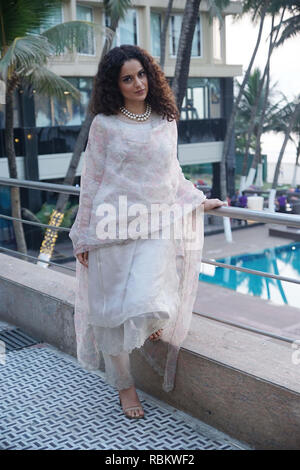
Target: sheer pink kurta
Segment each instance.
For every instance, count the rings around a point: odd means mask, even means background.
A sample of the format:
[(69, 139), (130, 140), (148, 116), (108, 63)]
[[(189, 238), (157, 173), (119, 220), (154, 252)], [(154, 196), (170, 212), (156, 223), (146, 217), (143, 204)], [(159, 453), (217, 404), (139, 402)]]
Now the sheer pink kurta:
[[(99, 349), (107, 350), (110, 346), (106, 341), (103, 332), (96, 338), (94, 325), (105, 328), (118, 328), (131, 323), (138, 332), (136, 342), (125, 343), (117, 334), (111, 349), (131, 351), (135, 346), (158, 373), (164, 377), (163, 388), (167, 392), (173, 389), (179, 349), (189, 329), (198, 284), (203, 244), (203, 202), (206, 196), (185, 178), (177, 158), (177, 121), (168, 121), (153, 112), (149, 120), (142, 123), (130, 122), (121, 116), (97, 114), (92, 123), (83, 162), (79, 208), (75, 221), (69, 235), (73, 243), (74, 255), (88, 250), (93, 261), (100, 256), (102, 271), (102, 290), (97, 298), (89, 280), (89, 270), (76, 260), (76, 293), (74, 318), (77, 343), (77, 358), (86, 369), (98, 369), (100, 364)], [(182, 219), (185, 223), (183, 236), (179, 239), (173, 238), (171, 229), (169, 241), (156, 239), (163, 229)], [(139, 203), (147, 211), (140, 217), (139, 238), (126, 231), (137, 217), (137, 212), (130, 212), (130, 207)], [(105, 221), (115, 222), (116, 231), (112, 238), (105, 238), (99, 234), (99, 226), (103, 227)], [(162, 341), (154, 342), (147, 340), (149, 331), (153, 332), (159, 326), (164, 327)], [(103, 203), (110, 204), (116, 211), (108, 217), (96, 210)], [(159, 219), (159, 225), (153, 226), (149, 214), (155, 213), (158, 204), (163, 204), (158, 210), (162, 215)], [(125, 196), (128, 209), (125, 216), (120, 204), (120, 196)], [(143, 296), (137, 297), (138, 287), (147, 291), (147, 298), (143, 305)], [(172, 212), (171, 217), (167, 217), (173, 204), (185, 210)], [(133, 263), (132, 268), (121, 265), (124, 259)], [(166, 260), (163, 256), (169, 256), (169, 265), (162, 269)], [(194, 230), (196, 218), (199, 225), (196, 234)], [(121, 261), (115, 268), (112, 259)], [(110, 301), (109, 305), (103, 301), (103, 295)], [(148, 285), (153, 286), (153, 296)], [(157, 308), (163, 304), (165, 309)]]

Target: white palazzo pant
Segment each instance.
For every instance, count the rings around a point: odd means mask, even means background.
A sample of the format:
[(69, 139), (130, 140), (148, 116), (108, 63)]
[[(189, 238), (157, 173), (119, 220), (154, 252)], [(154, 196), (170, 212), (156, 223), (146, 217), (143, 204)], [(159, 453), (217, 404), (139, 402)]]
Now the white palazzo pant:
[(106, 381), (111, 385), (117, 389), (120, 390), (128, 388), (134, 385), (134, 380), (131, 374), (130, 361), (130, 355), (128, 352), (124, 352), (116, 356), (107, 354), (102, 352), (104, 359), (105, 365), (105, 369)]
[(93, 328), (96, 344), (104, 357), (107, 382), (119, 390), (132, 386), (134, 382), (131, 373), (129, 355), (133, 349), (140, 348), (148, 337), (159, 329), (163, 329), (178, 307), (178, 287), (179, 279), (176, 268), (176, 256), (174, 242), (170, 239), (138, 239), (126, 244), (98, 248), (89, 252), (88, 268), (89, 284), (89, 321)]

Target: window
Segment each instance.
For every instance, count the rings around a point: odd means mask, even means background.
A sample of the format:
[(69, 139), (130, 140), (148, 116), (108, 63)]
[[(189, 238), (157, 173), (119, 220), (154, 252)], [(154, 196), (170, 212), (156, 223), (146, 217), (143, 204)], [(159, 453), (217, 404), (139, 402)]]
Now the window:
[(206, 119), (214, 119), (221, 118), (221, 112), (220, 79), (216, 78), (189, 78), (186, 94), (184, 98), (181, 113), (181, 120)]
[[(177, 55), (181, 26), (183, 15), (181, 14), (171, 15), (171, 20), (169, 28), (170, 40), (170, 53), (173, 57)], [(201, 57), (202, 53), (201, 48), (201, 32), (200, 17), (198, 17), (195, 28), (192, 46), (191, 57)]]
[[(5, 88), (4, 83), (1, 79), (0, 82), (0, 129), (6, 128), (5, 127), (5, 114), (6, 110), (5, 99)], [(20, 127), (20, 121), (19, 117), (20, 113), (19, 106), (19, 93), (17, 89), (15, 89), (13, 93), (13, 117), (14, 127), (16, 128)]]
[[(92, 31), (89, 31), (87, 35), (84, 38), (81, 45), (78, 48), (78, 52), (79, 54), (88, 55), (95, 55), (94, 35)], [(92, 22), (93, 22), (93, 9), (90, 7), (78, 5), (76, 7), (76, 14), (77, 20)]]
[[(125, 18), (119, 22), (113, 42), (111, 47), (121, 46), (119, 45), (126, 44), (137, 45), (138, 42), (137, 37), (137, 17), (136, 10), (132, 9), (128, 9), (126, 13)], [(109, 16), (105, 14), (105, 24), (108, 28), (110, 25), (110, 20)]]
[(160, 43), (161, 33), (161, 14), (153, 12), (151, 12), (151, 51), (152, 55), (156, 57), (160, 57), (161, 53)]
[(36, 127), (66, 126), (79, 125), (85, 120), (89, 99), (91, 94), (93, 78), (89, 77), (88, 78), (78, 77), (64, 77), (69, 81), (80, 91), (80, 103), (76, 102), (68, 96), (64, 102), (60, 101), (53, 97), (50, 98), (46, 96), (40, 95), (37, 93), (34, 95), (35, 105)]
[(219, 18), (214, 17), (213, 20), (213, 57), (216, 59), (221, 59), (221, 32), (220, 28), (221, 26)]

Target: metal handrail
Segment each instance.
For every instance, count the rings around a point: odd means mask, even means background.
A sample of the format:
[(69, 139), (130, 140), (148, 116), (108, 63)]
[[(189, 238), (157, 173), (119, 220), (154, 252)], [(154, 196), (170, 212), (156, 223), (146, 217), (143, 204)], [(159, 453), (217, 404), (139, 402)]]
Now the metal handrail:
[(300, 229), (300, 216), (293, 214), (287, 214), (274, 212), (270, 212), (267, 210), (257, 211), (248, 209), (233, 207), (223, 207), (225, 206), (205, 212), (205, 213), (221, 216), (232, 218), (236, 218), (246, 220), (254, 220), (260, 222), (275, 224), (284, 225), (288, 225)]
[(32, 225), (39, 226), (43, 227), (48, 228), (59, 231), (70, 231), (70, 228), (66, 227), (59, 227), (51, 225), (44, 224), (39, 222), (35, 222), (33, 221), (15, 217), (9, 216), (2, 214), (0, 214), (0, 218), (2, 218), (10, 220), (15, 220)]
[[(206, 214), (236, 218), (244, 220), (252, 220), (265, 223), (272, 223), (282, 225), (289, 225), (300, 229), (300, 216), (292, 214), (287, 214), (272, 212), (266, 210), (260, 211), (256, 211), (248, 209), (227, 206), (225, 207), (220, 207), (206, 212)], [(0, 177), (0, 185), (24, 187), (31, 189), (48, 190), (52, 190), (50, 191), (76, 195), (80, 196), (80, 187), (75, 187), (70, 185), (56, 184), (10, 178)]]
[(0, 177), (0, 185), (13, 186), (18, 187), (22, 187), (32, 189), (36, 189), (55, 192), (70, 194), (75, 195), (80, 195), (80, 188), (69, 185), (49, 183), (43, 183), (45, 182), (27, 180), (10, 178)]
[[(273, 223), (281, 225), (288, 225), (300, 229), (300, 216), (296, 215), (287, 214), (264, 211), (256, 211), (248, 209), (226, 206), (206, 211), (207, 214), (246, 220), (253, 220), (266, 223)], [(74, 186), (49, 183), (45, 183), (37, 181), (25, 180), (10, 178), (0, 177), (0, 185), (24, 187), (31, 189), (35, 189), (66, 193), (80, 196), (80, 187), (74, 188)], [(214, 265), (238, 271), (246, 272), (264, 277), (268, 277), (289, 282), (300, 284), (300, 282), (296, 279), (249, 269), (225, 264), (211, 259), (202, 258), (202, 263)], [(69, 232), (72, 229), (64, 227), (58, 227), (0, 214), (0, 218), (20, 221), (20, 222), (52, 229), (52, 230), (65, 231)], [(0, 247), (4, 251), (11, 251), (15, 253), (20, 253), (16, 251), (3, 248), (5, 247)], [(40, 261), (39, 258), (21, 254), (23, 256), (27, 256)], [(72, 268), (61, 266), (61, 267), (75, 271)]]
[(40, 262), (53, 265), (60, 267), (64, 269), (70, 270), (74, 272), (76, 272), (76, 269), (69, 267), (65, 266), (61, 266), (60, 264), (50, 261), (46, 261), (38, 258), (31, 255), (26, 254), (13, 250), (9, 249), (5, 247), (0, 247), (0, 251), (2, 250), (6, 252), (11, 253), (15, 255), (17, 255), (21, 257), (26, 257), (32, 259), (37, 260)]
[[(265, 223), (284, 225), (288, 225), (292, 227), (300, 228), (300, 216), (287, 214), (270, 212), (266, 210), (262, 211), (257, 211), (241, 208), (224, 206), (206, 211), (207, 214), (225, 217), (236, 218), (246, 220), (252, 220)], [(80, 196), (80, 189), (69, 185), (65, 185), (9, 178), (0, 177), (0, 185), (15, 186), (56, 192), (76, 195)], [(300, 281), (287, 277), (230, 265), (206, 258), (202, 258), (202, 263), (214, 265), (238, 271), (246, 272), (265, 277), (273, 278), (289, 282), (300, 284)], [(198, 315), (212, 320), (217, 321), (267, 336), (289, 342), (293, 342), (294, 339), (285, 337), (261, 330), (225, 320), (215, 318), (211, 316), (202, 313), (194, 312)], [(74, 268), (63, 266), (51, 261), (43, 261), (36, 257), (18, 252), (1, 246), (0, 250), (20, 256), (25, 257), (43, 262), (76, 272)], [(0, 217), (49, 228), (56, 230), (70, 231), (70, 228), (51, 226), (44, 224), (8, 216), (0, 214)]]
[(261, 271), (254, 270), (247, 268), (239, 267), (219, 262), (210, 259), (204, 258), (202, 258), (202, 262), (205, 264), (215, 265), (216, 266), (229, 269), (248, 273), (256, 275), (263, 277), (271, 278), (288, 282), (297, 283), (295, 284), (300, 284), (300, 280), (284, 276), (277, 275), (275, 274), (271, 274)]
[(233, 322), (226, 320), (220, 319), (203, 313), (197, 312), (193, 312), (195, 315), (206, 318), (208, 319), (239, 328), (249, 331), (276, 339), (278, 339), (286, 342), (293, 343), (295, 340), (295, 338), (285, 337), (287, 336), (278, 335), (274, 333), (267, 332), (267, 331), (248, 326), (242, 324), (237, 322)]

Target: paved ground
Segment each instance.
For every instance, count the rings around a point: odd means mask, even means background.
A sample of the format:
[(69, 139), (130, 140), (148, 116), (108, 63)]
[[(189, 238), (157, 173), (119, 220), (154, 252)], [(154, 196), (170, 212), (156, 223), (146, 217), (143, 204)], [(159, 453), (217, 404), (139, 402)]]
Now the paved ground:
[(233, 242), (231, 243), (226, 242), (224, 234), (209, 235), (205, 237), (204, 243), (203, 256), (214, 259), (246, 253), (253, 253), (268, 248), (288, 244), (293, 241), (278, 237), (269, 236), (268, 231), (268, 225), (248, 225), (250, 226), (239, 230), (232, 231), (232, 236)]
[[(118, 393), (104, 380), (102, 371), (91, 372), (82, 368), (74, 358), (45, 343), (42, 343), (7, 352), (4, 363), (0, 360), (0, 378), (1, 382), (0, 397), (0, 449), (5, 450), (161, 450), (244, 450), (248, 447), (198, 420), (156, 399), (141, 391), (138, 392), (145, 411), (145, 418), (137, 421), (127, 419), (122, 413), (117, 399)], [(13, 327), (0, 321), (0, 335)]]

